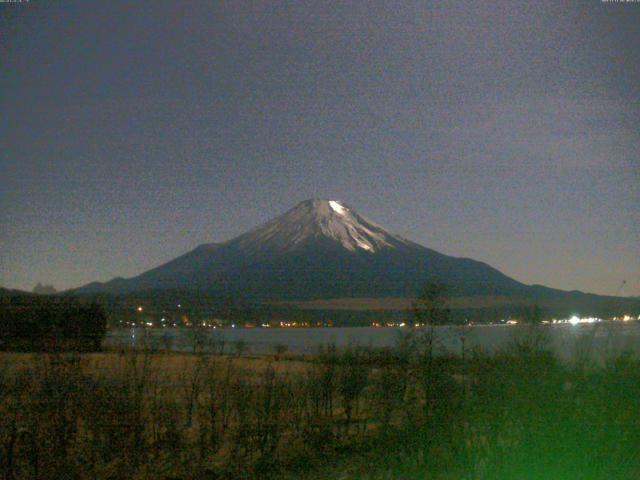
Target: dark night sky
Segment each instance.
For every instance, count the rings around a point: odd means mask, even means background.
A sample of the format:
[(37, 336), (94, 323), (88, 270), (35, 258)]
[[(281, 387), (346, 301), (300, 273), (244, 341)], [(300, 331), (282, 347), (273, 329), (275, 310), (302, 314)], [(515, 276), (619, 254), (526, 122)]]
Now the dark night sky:
[(622, 295), (640, 295), (640, 3), (616, 4), (599, 0), (471, 1), (325, 3), (314, 1), (279, 3), (160, 1), (34, 1), (0, 4), (0, 286), (31, 289), (38, 280), (64, 288), (113, 277), (135, 275), (204, 243), (229, 239), (311, 197), (340, 199), (388, 229), (444, 253), (482, 260), (525, 283), (611, 294), (627, 279)]

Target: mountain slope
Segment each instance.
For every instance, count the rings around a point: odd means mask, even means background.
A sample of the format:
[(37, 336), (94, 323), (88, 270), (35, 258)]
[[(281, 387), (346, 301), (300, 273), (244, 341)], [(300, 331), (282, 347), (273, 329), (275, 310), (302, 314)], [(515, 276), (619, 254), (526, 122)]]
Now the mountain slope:
[(524, 290), (525, 286), (483, 263), (468, 259), (447, 256), (390, 233), (380, 226), (363, 217), (344, 203), (330, 200), (308, 200), (299, 204), (284, 214), (242, 235), (224, 243), (203, 245), (169, 262), (130, 279), (118, 278), (106, 283), (93, 283), (80, 288), (76, 293), (124, 293), (143, 290), (187, 288), (205, 290), (212, 293), (266, 299), (299, 299), (368, 296), (412, 296), (425, 280), (438, 279), (448, 284), (454, 294), (515, 294)]

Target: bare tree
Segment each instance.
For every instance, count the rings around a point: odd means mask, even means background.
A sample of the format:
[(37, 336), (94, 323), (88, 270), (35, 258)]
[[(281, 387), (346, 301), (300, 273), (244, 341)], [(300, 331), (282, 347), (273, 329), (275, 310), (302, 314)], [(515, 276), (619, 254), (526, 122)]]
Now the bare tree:
[(448, 306), (447, 288), (444, 284), (437, 282), (428, 282), (424, 286), (420, 294), (412, 303), (414, 324), (423, 328), (418, 331), (413, 332), (408, 340), (414, 344), (414, 350), (417, 354), (418, 364), (414, 367), (423, 388), (425, 403), (425, 412), (428, 417), (432, 416), (438, 406), (438, 393), (440, 385), (444, 383), (443, 373), (436, 366), (434, 361), (435, 333), (435, 327), (450, 323), (450, 310)]

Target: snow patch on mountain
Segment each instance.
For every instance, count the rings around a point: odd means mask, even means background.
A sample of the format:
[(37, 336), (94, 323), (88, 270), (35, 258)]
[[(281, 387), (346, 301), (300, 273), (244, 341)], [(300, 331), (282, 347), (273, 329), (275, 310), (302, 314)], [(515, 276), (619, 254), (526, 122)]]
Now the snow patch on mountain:
[(340, 215), (344, 215), (346, 212), (345, 208), (338, 202), (334, 201), (329, 201), (329, 204), (332, 209)]
[(280, 216), (236, 239), (239, 246), (244, 249), (279, 251), (285, 252), (295, 250), (308, 241), (327, 238), (336, 242), (349, 251), (363, 250), (372, 254), (386, 248), (394, 248), (398, 245), (408, 243), (405, 239), (389, 233), (381, 227), (359, 215), (352, 209), (340, 202), (333, 200), (307, 200)]

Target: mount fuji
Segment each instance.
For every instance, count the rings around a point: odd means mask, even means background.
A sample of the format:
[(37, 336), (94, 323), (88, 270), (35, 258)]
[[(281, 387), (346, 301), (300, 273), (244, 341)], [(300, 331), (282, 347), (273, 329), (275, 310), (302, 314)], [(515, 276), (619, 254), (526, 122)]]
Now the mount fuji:
[(105, 283), (92, 283), (75, 290), (75, 293), (127, 293), (148, 290), (195, 289), (215, 294), (234, 295), (265, 300), (301, 300), (346, 297), (405, 297), (413, 295), (425, 281), (436, 279), (447, 284), (452, 295), (511, 295), (525, 291), (528, 287), (484, 263), (466, 258), (457, 258), (441, 254), (388, 231), (360, 215), (351, 207), (341, 201), (313, 199), (301, 202), (289, 211), (248, 232), (226, 242), (205, 244), (167, 263), (129, 279), (117, 278)]

